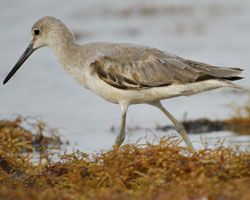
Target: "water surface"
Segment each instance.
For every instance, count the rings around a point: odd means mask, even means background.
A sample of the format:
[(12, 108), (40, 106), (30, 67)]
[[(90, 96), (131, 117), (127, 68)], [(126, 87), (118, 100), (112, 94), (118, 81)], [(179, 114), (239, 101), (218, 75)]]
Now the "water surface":
[[(190, 0), (186, 1), (166, 1), (160, 0), (154, 1), (114, 0), (98, 1), (89, 0), (69, 2), (65, 0), (21, 1), (17, 0), (7, 1), (1, 0), (0, 23), (1, 27), (0, 38), (1, 65), (0, 70), (0, 80), (3, 80), (28, 44), (30, 39), (30, 29), (34, 22), (42, 16), (51, 15), (59, 18), (67, 24), (72, 31), (76, 32), (80, 43), (95, 41), (124, 42), (153, 46), (179, 55), (183, 57), (222, 66), (244, 67), (244, 74), (246, 78), (238, 83), (249, 87), (249, 68), (250, 42), (249, 38), (250, 32), (250, 2), (246, 0), (217, 1), (213, 0), (197, 1)], [(119, 127), (120, 121), (120, 111), (119, 106), (107, 102), (81, 86), (69, 77), (57, 62), (51, 50), (47, 48), (43, 48), (34, 53), (15, 76), (7, 85), (0, 87), (0, 118), (10, 118), (16, 113), (26, 116), (41, 116), (50, 126), (60, 128), (60, 133), (66, 138), (70, 140), (72, 145), (78, 144), (76, 148), (87, 151), (111, 148), (117, 134), (110, 131), (111, 126)], [(164, 101), (165, 107), (180, 120), (186, 112), (188, 119), (195, 119), (201, 117), (207, 117), (213, 119), (222, 119), (229, 116), (230, 110), (223, 105), (233, 102), (239, 104), (245, 101), (242, 97), (223, 90), (217, 90), (196, 95), (188, 98), (181, 97)], [(128, 132), (129, 141), (133, 142), (146, 135), (152, 135), (161, 136), (166, 134), (152, 130), (157, 124), (163, 125), (170, 122), (156, 109), (147, 105), (130, 106), (127, 123), (129, 127), (138, 126), (150, 129), (152, 133), (145, 131)], [(227, 132), (191, 136), (197, 145), (202, 138), (212, 144), (219, 138), (228, 138), (229, 143), (234, 140), (236, 143), (249, 142), (249, 137), (244, 136), (240, 137)], [(171, 130), (168, 134), (174, 134)]]

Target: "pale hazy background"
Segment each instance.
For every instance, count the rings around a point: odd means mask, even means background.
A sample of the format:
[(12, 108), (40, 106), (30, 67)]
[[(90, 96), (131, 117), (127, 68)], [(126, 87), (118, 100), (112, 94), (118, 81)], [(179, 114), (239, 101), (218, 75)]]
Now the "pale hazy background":
[[(75, 33), (80, 43), (95, 41), (126, 42), (151, 46), (177, 54), (183, 57), (222, 66), (243, 67), (245, 79), (238, 82), (249, 87), (250, 45), (250, 0), (205, 0), (201, 1), (193, 0), (156, 0), (152, 1), (140, 0), (78, 0), (74, 1), (60, 0), (27, 1), (13, 0), (0, 0), (0, 51), (1, 55), (0, 76), (1, 83), (28, 44), (31, 37), (30, 32), (31, 27), (36, 20), (43, 16), (50, 15), (61, 19)], [(0, 87), (0, 118), (11, 118), (15, 113), (27, 116), (40, 116), (52, 127), (60, 127), (60, 133), (73, 144), (78, 143), (77, 148), (87, 151), (111, 148), (117, 134), (110, 131), (111, 126), (119, 127), (120, 121), (120, 113), (119, 106), (106, 102), (91, 92), (83, 88), (70, 78), (57, 62), (51, 50), (44, 47), (33, 54), (8, 84)], [(208, 117), (212, 119), (222, 119), (232, 114), (225, 104), (234, 102), (239, 104), (243, 102), (244, 98), (227, 90), (218, 90), (201, 94), (187, 98), (183, 97), (164, 101), (165, 106), (180, 120), (186, 112), (188, 119), (195, 119), (201, 117)], [(164, 125), (170, 123), (157, 109), (145, 105), (131, 106), (128, 113), (127, 126), (132, 127), (140, 126), (151, 130), (128, 131), (128, 138), (132, 142), (146, 135), (150, 137), (154, 134), (158, 136), (166, 135), (166, 133), (154, 131), (156, 124)], [(238, 143), (242, 141), (249, 141), (249, 137), (243, 136), (239, 137), (227, 132), (220, 132), (211, 134), (203, 134), (202, 138), (212, 143), (219, 138), (225, 137)], [(200, 141), (200, 135), (191, 137), (196, 141)], [(175, 133), (171, 131), (167, 134)]]

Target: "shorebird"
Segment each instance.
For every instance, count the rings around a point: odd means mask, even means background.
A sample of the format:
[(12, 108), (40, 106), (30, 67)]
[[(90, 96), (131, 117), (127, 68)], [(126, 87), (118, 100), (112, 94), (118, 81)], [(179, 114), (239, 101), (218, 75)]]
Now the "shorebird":
[(153, 48), (145, 46), (120, 43), (97, 42), (80, 45), (76, 43), (74, 36), (65, 25), (65, 24), (55, 17), (46, 16), (38, 20), (31, 29), (32, 39), (28, 47), (4, 80), (3, 85), (10, 79), (32, 53), (39, 48), (46, 46), (51, 48), (58, 60), (67, 72), (76, 80), (87, 89), (91, 90), (104, 99), (110, 102), (120, 105), (121, 111), (121, 126), (119, 134), (116, 139), (115, 145), (120, 146), (123, 142), (125, 138), (125, 134), (126, 114), (129, 106), (133, 104), (138, 104), (145, 103), (154, 106), (162, 111), (173, 123), (188, 147), (193, 148), (192, 144), (182, 124), (161, 105), (161, 100), (182, 96), (188, 96), (222, 87), (242, 88), (231, 81), (241, 79), (242, 68), (226, 68), (214, 66), (203, 63), (182, 58), (176, 55)]

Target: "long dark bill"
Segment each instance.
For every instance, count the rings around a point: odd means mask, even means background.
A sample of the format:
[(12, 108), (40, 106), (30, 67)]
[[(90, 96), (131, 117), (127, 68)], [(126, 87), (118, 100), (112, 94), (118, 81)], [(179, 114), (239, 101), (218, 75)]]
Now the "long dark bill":
[(4, 80), (3, 83), (4, 84), (6, 84), (9, 80), (16, 72), (22, 65), (30, 55), (34, 52), (33, 46), (32, 42), (27, 48), (20, 58), (19, 59), (15, 65)]

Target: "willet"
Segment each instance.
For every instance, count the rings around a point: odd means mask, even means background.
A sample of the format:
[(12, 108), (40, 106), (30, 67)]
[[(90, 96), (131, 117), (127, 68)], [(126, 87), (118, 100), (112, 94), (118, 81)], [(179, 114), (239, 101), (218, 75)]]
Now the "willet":
[(163, 107), (160, 100), (181, 96), (190, 96), (201, 92), (223, 87), (242, 88), (231, 81), (241, 79), (241, 68), (226, 68), (218, 67), (195, 61), (185, 59), (170, 53), (164, 52), (155, 48), (130, 44), (96, 42), (83, 45), (78, 45), (75, 40), (74, 36), (64, 24), (56, 18), (47, 16), (40, 19), (34, 24), (31, 31), (32, 37), (30, 44), (5, 79), (4, 84), (9, 80), (31, 54), (39, 48), (46, 46), (50, 47), (59, 61), (67, 72), (82, 85), (91, 90), (106, 100), (113, 103), (120, 105), (121, 111), (121, 126), (119, 134), (116, 139), (116, 145), (120, 146), (123, 142), (125, 138), (125, 133), (126, 115), (129, 105), (144, 103), (154, 106), (161, 110), (173, 123), (188, 147), (193, 148), (192, 144), (182, 124)]

